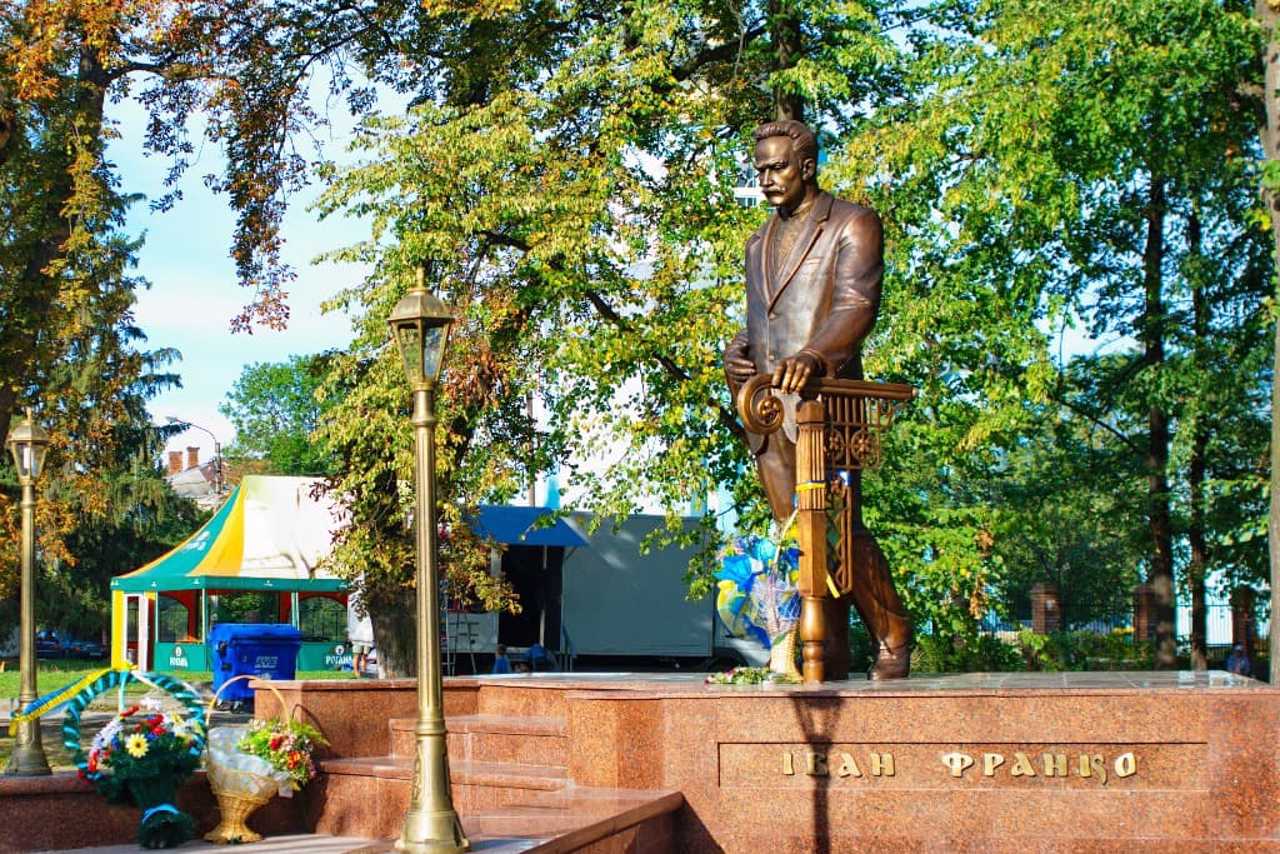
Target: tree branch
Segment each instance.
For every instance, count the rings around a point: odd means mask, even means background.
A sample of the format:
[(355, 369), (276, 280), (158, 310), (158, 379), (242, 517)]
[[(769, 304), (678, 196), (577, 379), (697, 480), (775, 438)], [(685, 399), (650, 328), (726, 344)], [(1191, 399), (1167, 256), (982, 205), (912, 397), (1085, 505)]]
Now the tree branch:
[(1136, 454), (1140, 455), (1144, 452), (1132, 439), (1115, 427), (1096, 415), (1064, 398), (1056, 401), (1063, 406), (1094, 424), (1105, 429), (1118, 439), (1127, 447)]
[[(586, 296), (600, 316), (620, 331), (629, 334), (634, 333), (634, 327), (624, 318), (594, 289), (586, 289)], [(716, 401), (707, 401), (715, 408), (720, 423), (735, 436), (745, 442), (745, 432), (735, 414)], [(531, 249), (529, 244), (521, 239), (498, 232), (486, 230), (477, 233), (493, 244), (514, 248), (527, 252)], [(667, 355), (653, 351), (652, 357), (669, 375), (681, 382), (689, 382), (691, 378), (689, 374)]]
[(681, 65), (672, 68), (672, 77), (679, 82), (683, 82), (695, 74), (705, 66), (715, 62), (726, 61), (733, 58), (749, 43), (765, 33), (764, 26), (745, 31), (739, 40), (724, 43), (704, 51)]
[[(633, 327), (610, 306), (597, 291), (587, 289), (586, 295), (598, 313), (607, 321), (621, 331), (628, 333), (634, 332)], [(722, 425), (740, 440), (745, 441), (745, 431), (734, 414), (716, 401), (707, 401), (715, 410)], [(651, 355), (670, 375), (682, 382), (687, 382), (691, 379), (690, 375), (669, 357), (663, 354), (655, 352)]]

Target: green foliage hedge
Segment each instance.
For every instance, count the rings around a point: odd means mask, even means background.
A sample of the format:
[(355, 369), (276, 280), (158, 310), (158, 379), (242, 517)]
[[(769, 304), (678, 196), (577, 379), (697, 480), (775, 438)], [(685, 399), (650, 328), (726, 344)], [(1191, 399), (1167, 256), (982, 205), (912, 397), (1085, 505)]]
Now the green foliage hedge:
[[(996, 636), (973, 633), (952, 636), (920, 634), (911, 658), (913, 674), (975, 672), (1138, 670), (1151, 669), (1154, 663), (1153, 646), (1147, 642), (1134, 643), (1129, 633), (1097, 634), (1083, 631), (1040, 634), (1025, 629), (1017, 634), (1015, 644)], [(866, 633), (851, 630), (851, 648), (856, 669), (862, 655), (869, 661), (869, 643), (865, 648), (855, 639)]]

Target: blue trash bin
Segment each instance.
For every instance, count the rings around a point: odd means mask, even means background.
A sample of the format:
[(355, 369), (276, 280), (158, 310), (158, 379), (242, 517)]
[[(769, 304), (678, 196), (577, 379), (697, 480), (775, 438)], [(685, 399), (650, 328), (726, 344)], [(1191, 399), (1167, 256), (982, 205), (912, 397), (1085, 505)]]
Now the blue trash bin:
[[(264, 679), (289, 680), (295, 678), (297, 658), (301, 645), (301, 631), (290, 625), (219, 623), (211, 629), (208, 636), (209, 656), (213, 668), (212, 687), (215, 693), (230, 679), (243, 675), (254, 675)], [(220, 697), (229, 702), (252, 702), (254, 695), (249, 680), (242, 680), (227, 687)]]

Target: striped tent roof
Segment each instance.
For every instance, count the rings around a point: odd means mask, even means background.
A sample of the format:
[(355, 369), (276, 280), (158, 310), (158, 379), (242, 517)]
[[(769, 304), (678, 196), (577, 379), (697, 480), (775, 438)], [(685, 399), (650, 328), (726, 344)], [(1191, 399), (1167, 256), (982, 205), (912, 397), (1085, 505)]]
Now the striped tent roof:
[(149, 591), (211, 589), (298, 591), (345, 591), (347, 582), (316, 568), (319, 561), (330, 552), (333, 532), (347, 523), (329, 500), (312, 496), (317, 478), (265, 476), (246, 476), (209, 521), (173, 550), (138, 569), (111, 579), (111, 589), (134, 593)]

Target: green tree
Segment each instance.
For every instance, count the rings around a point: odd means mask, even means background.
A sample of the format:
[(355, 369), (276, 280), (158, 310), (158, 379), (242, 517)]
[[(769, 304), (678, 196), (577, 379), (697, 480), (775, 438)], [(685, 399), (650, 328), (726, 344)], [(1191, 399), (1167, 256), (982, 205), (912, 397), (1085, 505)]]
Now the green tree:
[[(561, 8), (540, 4), (477, 7), (445, 3), (424, 7), (427, 19), (399, 61), (414, 64), (433, 86), (409, 117), (369, 120), (355, 143), (368, 165), (337, 175), (321, 208), (370, 218), (372, 236), (334, 256), (373, 262), (374, 274), (332, 303), (355, 314), (358, 337), (348, 358), (335, 361), (334, 378), (353, 387), (323, 420), (321, 432), (343, 463), (334, 488), (352, 502), (353, 521), (335, 556), (345, 570), (406, 603), (408, 541), (402, 527), (410, 465), (406, 387), (387, 344), (386, 313), (410, 281), (415, 263), (431, 254), (450, 261), (442, 293), (461, 313), (441, 404), (441, 486), (453, 544), (460, 529), (459, 507), (513, 495), (534, 468), (595, 458), (602, 468), (565, 473), (589, 489), (588, 508), (607, 516), (626, 515), (646, 493), (658, 495), (673, 514), (721, 483), (737, 483), (748, 462), (720, 368), (720, 350), (742, 321), (741, 251), (764, 213), (735, 199), (753, 126), (780, 113), (808, 115), (834, 132), (850, 126), (856, 111), (893, 92), (880, 67), (893, 45), (880, 29), (879, 3), (748, 4), (654, 2), (635, 5), (596, 3)], [(479, 558), (455, 551), (449, 568), (465, 593), (486, 601), (503, 596)], [(552, 429), (534, 438), (523, 402), (529, 391), (536, 391), (549, 410)], [(709, 587), (705, 569), (694, 577), (695, 592)]]
[[(1262, 53), (1264, 120), (1258, 124), (1264, 158), (1264, 176), (1263, 189), (1272, 242), (1272, 256), (1280, 268), (1280, 218), (1274, 215), (1280, 196), (1280, 65), (1280, 6), (1270, 0), (1255, 0), (1254, 9), (1256, 17), (1264, 32), (1266, 43)], [(1273, 374), (1270, 410), (1271, 421), (1268, 488), (1269, 492), (1268, 533), (1269, 582), (1271, 593), (1270, 611), (1273, 616), (1280, 613), (1280, 318), (1274, 325), (1272, 368)], [(1270, 683), (1280, 685), (1280, 633), (1270, 631)]]
[(286, 475), (327, 475), (333, 467), (331, 458), (312, 436), (328, 400), (323, 401), (318, 397), (329, 356), (323, 354), (315, 356), (296, 355), (281, 363), (257, 363), (245, 367), (219, 410), (230, 419), (236, 430), (235, 442), (224, 450), (233, 463), (243, 460), (261, 461), (266, 473)]
[[(1208, 328), (1211, 339), (1234, 323), (1256, 323), (1264, 296), (1256, 286), (1260, 244), (1250, 222), (1257, 103), (1241, 93), (1257, 75), (1258, 32), (1243, 4), (1213, 2), (1159, 3), (1140, 0), (1103, 4), (1080, 2), (943, 2), (930, 5), (902, 69), (912, 95), (876, 114), (835, 165), (841, 178), (864, 185), (888, 220), (898, 277), (885, 294), (898, 319), (871, 366), (902, 365), (923, 388), (931, 428), (953, 413), (952, 432), (920, 443), (931, 455), (912, 468), (927, 479), (954, 468), (971, 477), (1002, 474), (1001, 452), (1035, 421), (1080, 420), (1124, 453), (1093, 489), (1144, 495), (1131, 525), (1146, 527), (1145, 573), (1159, 595), (1158, 664), (1175, 664), (1173, 613), (1179, 478), (1170, 457), (1195, 362), (1185, 329), (1192, 329), (1193, 256), (1229, 258), (1209, 287), (1224, 298)], [(1093, 355), (1053, 359), (1046, 332), (1073, 326), (1112, 346)], [(1238, 360), (1230, 388), (1247, 393), (1257, 389), (1258, 377), (1243, 370)], [(1216, 432), (1231, 413), (1200, 407), (1201, 428)], [(1210, 222), (1195, 247), (1187, 234), (1195, 217)], [(928, 542), (932, 513), (921, 516), (917, 541)], [(933, 561), (933, 551), (916, 546), (914, 562)], [(965, 466), (988, 452), (994, 465)]]

